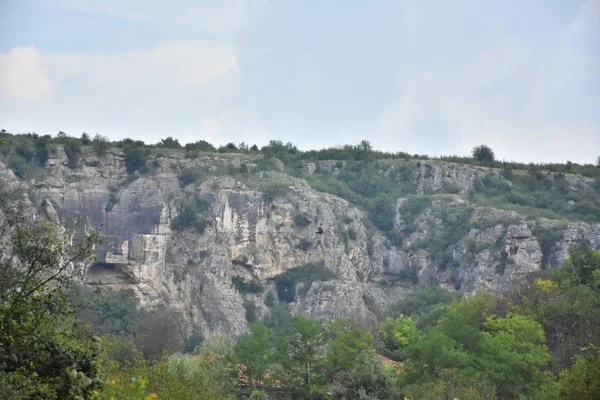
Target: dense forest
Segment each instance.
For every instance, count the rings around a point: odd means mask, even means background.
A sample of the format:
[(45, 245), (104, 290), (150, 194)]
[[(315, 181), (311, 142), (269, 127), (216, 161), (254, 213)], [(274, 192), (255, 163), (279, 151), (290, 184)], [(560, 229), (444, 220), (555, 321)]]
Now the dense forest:
[[(258, 322), (250, 303), (246, 308), (250, 331), (234, 340), (219, 336), (184, 335), (178, 310), (164, 306), (139, 309), (134, 298), (126, 291), (96, 291), (78, 284), (80, 269), (93, 260), (104, 237), (74, 221), (61, 227), (33, 218), (28, 196), (3, 184), (0, 188), (0, 399), (225, 399), (229, 398), (274, 399), (595, 399), (600, 398), (600, 253), (584, 245), (571, 247), (568, 260), (559, 268), (546, 268), (528, 275), (525, 281), (498, 294), (483, 292), (468, 297), (429, 284), (378, 313), (378, 322), (366, 328), (350, 320), (324, 321), (295, 316), (289, 311), (290, 293), (306, 278), (327, 280), (328, 271), (316, 267), (291, 269), (275, 278), (275, 289), (264, 298), (271, 311), (270, 317)], [(62, 132), (53, 137), (33, 134), (16, 135), (0, 132), (0, 160), (22, 180), (43, 178), (48, 159), (60, 146), (67, 154), (70, 168), (76, 168), (83, 149), (102, 156), (115, 149), (125, 154), (126, 169), (131, 179), (155, 172), (154, 159), (174, 153), (189, 158), (251, 156), (261, 170), (284, 169), (287, 175), (304, 178), (314, 189), (339, 196), (364, 209), (368, 224), (385, 234), (390, 242), (403, 240), (393, 228), (395, 198), (416, 193), (405, 178), (409, 165), (431, 159), (426, 156), (374, 151), (368, 142), (315, 151), (301, 151), (292, 144), (273, 141), (263, 147), (231, 143), (217, 148), (203, 140), (183, 146), (171, 136), (154, 145), (128, 139), (113, 143), (103, 136), (73, 138)], [(487, 174), (465, 196), (475, 204), (515, 210), (525, 215), (571, 221), (600, 222), (600, 159), (598, 165), (558, 164), (524, 164), (496, 160), (492, 148), (478, 146), (470, 157), (441, 157), (432, 161), (467, 164), (482, 168)], [(172, 223), (172, 229), (206, 229), (202, 213), (206, 206), (202, 199), (192, 199)], [(571, 173), (596, 179), (592, 195), (573, 189), (566, 180)], [(414, 196), (402, 206), (407, 216), (418, 214), (431, 201), (425, 196)], [(266, 196), (276, 197), (290, 182), (274, 179), (261, 188)], [(239, 292), (252, 293), (266, 289), (257, 283), (234, 278), (233, 283)], [(471, 218), (470, 213), (444, 221), (450, 237)], [(181, 186), (202, 180), (201, 171), (185, 170), (177, 175)], [(307, 175), (306, 164), (330, 161), (338, 173), (323, 169)], [(242, 179), (248, 176), (247, 165), (222, 172)], [(443, 251), (452, 238), (445, 237), (430, 245)], [(380, 166), (383, 161), (394, 166), (393, 173), (383, 177)], [(307, 223), (300, 213), (293, 218), (297, 227)], [(403, 229), (412, 230), (410, 220)]]

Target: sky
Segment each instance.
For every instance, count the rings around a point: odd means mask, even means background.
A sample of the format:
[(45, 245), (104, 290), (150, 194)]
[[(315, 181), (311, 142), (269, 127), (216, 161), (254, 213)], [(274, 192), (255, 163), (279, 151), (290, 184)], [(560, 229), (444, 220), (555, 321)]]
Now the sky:
[(594, 163), (600, 152), (600, 0), (453, 0), (343, 0), (0, 0), (0, 127), (14, 133), (31, 132), (54, 135), (60, 130), (74, 136), (99, 133), (115, 140), (128, 137), (152, 143), (170, 135), (185, 143), (202, 139), (218, 145), (231, 142), (263, 145), (273, 138), (292, 142), (304, 150), (369, 140), (376, 149), (434, 155), (468, 155), (474, 146), (485, 143), (495, 151), (497, 158), (517, 161)]

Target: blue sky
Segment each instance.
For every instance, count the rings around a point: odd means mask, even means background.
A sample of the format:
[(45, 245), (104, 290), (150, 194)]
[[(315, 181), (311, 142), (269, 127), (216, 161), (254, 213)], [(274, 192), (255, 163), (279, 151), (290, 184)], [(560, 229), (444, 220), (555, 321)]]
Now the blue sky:
[(457, 1), (409, 0), (401, 1), (223, 0), (0, 0), (0, 126), (12, 132), (56, 133), (59, 129), (73, 135), (97, 132), (115, 139), (129, 137), (154, 142), (170, 134), (185, 142), (203, 139), (220, 145), (231, 141), (264, 144), (271, 139), (291, 141), (306, 149), (369, 140), (379, 149), (433, 154), (468, 154), (473, 145), (488, 143), (500, 158), (525, 161), (565, 161), (594, 162), (600, 154), (600, 29), (600, 0)]

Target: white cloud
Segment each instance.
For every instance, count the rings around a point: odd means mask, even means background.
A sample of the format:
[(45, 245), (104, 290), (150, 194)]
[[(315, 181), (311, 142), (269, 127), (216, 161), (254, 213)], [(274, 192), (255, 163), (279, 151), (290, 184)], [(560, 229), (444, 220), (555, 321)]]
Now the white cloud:
[[(79, 132), (93, 129), (115, 138), (129, 136), (152, 142), (168, 135), (177, 136), (183, 141), (196, 141), (205, 129), (213, 138), (231, 128), (238, 120), (231, 116), (224, 120), (221, 115), (238, 115), (236, 108), (240, 70), (235, 47), (204, 40), (162, 42), (152, 49), (129, 52), (79, 52), (69, 53), (51, 52), (39, 54), (35, 48), (15, 49), (6, 54), (0, 54), (0, 64), (4, 66), (0, 82), (11, 89), (7, 94), (10, 98), (0, 100), (0, 120), (14, 131), (56, 131)], [(41, 102), (36, 110), (20, 108), (12, 101), (23, 97)], [(52, 86), (52, 81), (55, 85), (51, 98), (46, 97)]]
[(53, 83), (46, 75), (40, 66), (40, 55), (32, 45), (27, 47), (19, 47), (11, 49), (8, 53), (0, 53), (0, 93), (4, 100), (31, 103), (37, 103), (41, 102), (49, 96), (53, 89)]
[(206, 85), (216, 79), (228, 74), (234, 78), (239, 74), (239, 70), (236, 52), (234, 46), (217, 44), (212, 42), (199, 40), (164, 42), (151, 49), (124, 53), (101, 53), (93, 52), (71, 53), (49, 53), (44, 55), (44, 63), (51, 75), (61, 79), (81, 78), (89, 82), (106, 83), (115, 82), (120, 86), (124, 85), (134, 87), (140, 85), (158, 86), (163, 85)]

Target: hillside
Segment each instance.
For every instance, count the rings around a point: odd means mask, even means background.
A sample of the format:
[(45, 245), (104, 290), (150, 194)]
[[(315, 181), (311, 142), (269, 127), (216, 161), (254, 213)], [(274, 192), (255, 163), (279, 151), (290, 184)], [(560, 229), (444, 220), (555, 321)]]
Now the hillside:
[(235, 337), (247, 331), (249, 321), (268, 320), (279, 304), (288, 304), (294, 313), (314, 318), (352, 318), (364, 326), (374, 324), (390, 304), (409, 295), (415, 288), (432, 285), (467, 294), (482, 290), (499, 291), (518, 285), (528, 273), (558, 266), (567, 258), (569, 247), (584, 242), (600, 250), (600, 167), (575, 165), (528, 165), (452, 157), (433, 159), (418, 155), (379, 153), (366, 144), (303, 153), (291, 145), (274, 142), (264, 148), (230, 145), (217, 149), (201, 141), (183, 148), (170, 137), (153, 147), (131, 141), (109, 143), (99, 137), (90, 141), (62, 136), (54, 138), (3, 133), (0, 149), (0, 176), (12, 185), (25, 187), (40, 216), (58, 225), (80, 217), (88, 227), (98, 227), (105, 238), (94, 264), (88, 266), (84, 283), (96, 288), (132, 291), (141, 306), (164, 304), (183, 312), (189, 334), (196, 329), (204, 337), (220, 334)]

